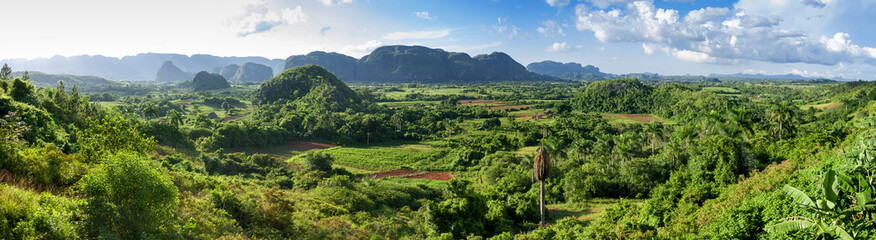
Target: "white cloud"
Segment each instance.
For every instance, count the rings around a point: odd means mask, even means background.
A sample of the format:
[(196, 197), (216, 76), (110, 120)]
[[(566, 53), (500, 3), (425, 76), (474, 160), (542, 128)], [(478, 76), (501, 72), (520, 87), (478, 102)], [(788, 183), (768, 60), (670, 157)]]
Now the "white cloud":
[(582, 31), (591, 31), (598, 40), (604, 42), (620, 42), (643, 43), (643, 50), (649, 54), (665, 47), (668, 54), (685, 61), (715, 63), (728, 63), (751, 60), (781, 63), (807, 63), (827, 65), (834, 65), (841, 62), (864, 62), (876, 65), (876, 48), (862, 47), (851, 43), (848, 33), (836, 33), (832, 38), (824, 37), (811, 37), (803, 32), (790, 30), (780, 27), (781, 19), (776, 16), (764, 16), (748, 14), (745, 10), (733, 10), (722, 8), (707, 8), (692, 11), (682, 19), (676, 10), (656, 8), (652, 2), (638, 1), (626, 5), (624, 9), (596, 10), (581, 4), (576, 7), (576, 28)]
[(420, 11), (422, 12), (414, 12), (414, 13), (417, 17), (429, 20), (434, 20), (438, 18), (431, 17), (429, 12), (425, 11)]
[(699, 9), (690, 11), (684, 18), (685, 22), (693, 24), (702, 24), (716, 21), (726, 18), (730, 13), (730, 9), (726, 8), (718, 8), (706, 7), (708, 8)]
[(557, 23), (557, 22), (551, 20), (547, 20), (542, 22), (543, 27), (538, 27), (536, 30), (544, 36), (546, 37), (550, 37), (559, 35), (561, 36), (565, 36), (565, 33), (562, 25)]
[(322, 3), (327, 6), (337, 5), (353, 3), (355, 1), (353, 0), (318, 0)]
[(371, 40), (362, 44), (356, 45), (348, 45), (341, 50), (341, 53), (356, 57), (360, 57), (369, 53), (375, 49), (383, 45), (382, 41), (376, 40)]
[(605, 9), (613, 5), (621, 5), (621, 6), (628, 3), (636, 1), (637, 0), (586, 0), (595, 6), (602, 9)]
[(552, 52), (567, 52), (571, 50), (571, 48), (566, 41), (561, 43), (556, 42), (547, 48), (547, 51)]
[(428, 31), (422, 31), (400, 32), (393, 32), (383, 35), (383, 40), (396, 40), (419, 39), (438, 39), (446, 37), (450, 34), (451, 30), (445, 29), (446, 30)]
[(309, 17), (303, 10), (301, 6), (297, 6), (293, 9), (287, 8), (280, 9), (279, 11), (270, 9), (266, 2), (260, 2), (247, 6), (247, 11), (243, 16), (230, 20), (227, 24), (229, 28), (236, 32), (238, 36), (245, 36), (268, 31), (278, 26), (299, 23), (303, 23), (308, 21)]
[(700, 63), (713, 63), (717, 62), (715, 58), (711, 57), (707, 54), (700, 52), (693, 51), (687, 50), (673, 50), (671, 54), (677, 58), (684, 61)]
[(546, 0), (546, 3), (551, 6), (560, 8), (565, 6), (568, 5), (569, 1), (570, 0)]

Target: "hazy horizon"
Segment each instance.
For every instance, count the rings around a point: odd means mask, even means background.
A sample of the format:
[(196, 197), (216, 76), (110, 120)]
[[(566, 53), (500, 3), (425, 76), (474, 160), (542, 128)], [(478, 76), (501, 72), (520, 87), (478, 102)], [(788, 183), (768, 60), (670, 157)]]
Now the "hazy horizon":
[(3, 4), (12, 10), (5, 16), (18, 22), (5, 27), (9, 35), (0, 46), (0, 59), (30, 59), (60, 56), (98, 55), (119, 58), (143, 53), (198, 54), (276, 59), (317, 51), (337, 52), (359, 58), (382, 45), (419, 45), (475, 55), (497, 51), (507, 53), (523, 65), (548, 60), (593, 65), (608, 73), (631, 73), (648, 72), (666, 75), (697, 75), (742, 73), (775, 75), (794, 74), (804, 76), (871, 80), (876, 78), (876, 33), (868, 24), (876, 21), (876, 3), (866, 1), (804, 0), (673, 1), (585, 0), (580, 1), (558, 0), (514, 2), (496, 0), (427, 2), (415, 1), (394, 2), (343, 0), (283, 1), (176, 1), (126, 2), (91, 0), (82, 2), (14, 1)]

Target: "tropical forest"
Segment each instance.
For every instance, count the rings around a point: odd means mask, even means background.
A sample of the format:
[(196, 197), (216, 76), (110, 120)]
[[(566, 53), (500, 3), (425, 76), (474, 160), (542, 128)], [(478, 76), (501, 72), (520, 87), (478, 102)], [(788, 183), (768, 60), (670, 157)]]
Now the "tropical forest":
[[(678, 239), (876, 239), (876, 82), (872, 81), (876, 51), (854, 25), (819, 40), (813, 32), (784, 30), (810, 23), (795, 17), (843, 9), (846, 18), (861, 17), (851, 8), (875, 9), (864, 3), (850, 7), (837, 1), (768, 1), (782, 11), (763, 16), (746, 0), (716, 3), (697, 1), (534, 1), (528, 4), (497, 1), (404, 2), (397, 5), (372, 1), (332, 0), (289, 2), (269, 0), (232, 8), (233, 1), (174, 2), (178, 9), (135, 3), (100, 2), (107, 7), (94, 10), (56, 1), (60, 7), (12, 1), (23, 9), (39, 8), (71, 18), (35, 16), (19, 23), (39, 31), (4, 31), (0, 53), (0, 239), (404, 239), (409, 240)], [(112, 34), (91, 35), (91, 28), (125, 25)], [(381, 33), (365, 46), (348, 45), (373, 31)], [(219, 21), (198, 9), (214, 13), (247, 12)], [(109, 43), (141, 31), (140, 39)], [(481, 22), (472, 8), (491, 16)], [(394, 26), (418, 31), (389, 32)], [(834, 13), (812, 17), (841, 19)], [(42, 35), (56, 31), (66, 37)]]

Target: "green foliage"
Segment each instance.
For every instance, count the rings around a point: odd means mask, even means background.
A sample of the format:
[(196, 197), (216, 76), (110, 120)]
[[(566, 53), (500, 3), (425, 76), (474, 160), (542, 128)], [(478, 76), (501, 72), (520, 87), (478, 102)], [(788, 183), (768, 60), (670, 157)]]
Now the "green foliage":
[(86, 227), (89, 237), (113, 237), (130, 239), (151, 238), (159, 237), (167, 231), (177, 203), (177, 189), (168, 176), (161, 172), (140, 154), (124, 151), (114, 154), (106, 155), (103, 160), (103, 166), (94, 170), (83, 178), (81, 188), (82, 193), (87, 199), (85, 210), (88, 215)]
[(2, 68), (0, 68), (0, 80), (9, 80), (11, 76), (12, 72), (11, 68), (5, 63), (4, 64)]
[(56, 196), (46, 192), (38, 194), (23, 189), (2, 184), (0, 188), (0, 238), (5, 239), (79, 239), (78, 231), (80, 220), (83, 216), (80, 206), (80, 201), (66, 197)]
[(652, 88), (644, 85), (635, 79), (615, 79), (610, 80), (594, 82), (582, 90), (572, 101), (575, 108), (590, 112), (632, 113), (648, 113), (651, 106), (651, 96)]
[(145, 138), (141, 133), (137, 131), (137, 125), (128, 121), (120, 116), (108, 116), (100, 120), (88, 120), (85, 128), (76, 134), (80, 144), (80, 152), (87, 162), (96, 162), (113, 152), (122, 151), (126, 151), (143, 156), (152, 148), (154, 141), (152, 138)]
[(195, 91), (203, 91), (228, 88), (231, 86), (226, 79), (221, 75), (217, 74), (209, 73), (205, 71), (200, 71), (202, 72), (197, 73), (192, 81), (192, 89)]
[(330, 155), (323, 153), (307, 153), (304, 157), (305, 168), (310, 171), (320, 171), (327, 172), (331, 171), (332, 167), (333, 159)]
[(305, 66), (288, 69), (263, 84), (255, 94), (259, 104), (266, 104), (275, 102), (279, 100), (294, 101), (298, 100), (301, 104), (319, 105), (335, 111), (341, 111), (347, 108), (357, 108), (361, 101), (360, 97), (344, 83), (339, 80), (332, 74), (320, 66), (312, 65)]

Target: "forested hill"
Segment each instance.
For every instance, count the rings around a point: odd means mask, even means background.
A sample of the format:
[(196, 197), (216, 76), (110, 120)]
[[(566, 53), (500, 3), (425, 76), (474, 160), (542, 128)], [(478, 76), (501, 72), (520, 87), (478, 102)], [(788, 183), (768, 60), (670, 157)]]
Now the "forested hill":
[(382, 46), (358, 60), (348, 56), (336, 53), (314, 52), (304, 55), (289, 56), (286, 62), (285, 69), (310, 64), (321, 65), (344, 81), (377, 82), (463, 82), (486, 81), (554, 80), (558, 80), (556, 78), (533, 73), (526, 70), (524, 66), (505, 53), (497, 52), (479, 55), (472, 57), (466, 53), (452, 52), (420, 46)]
[[(82, 76), (63, 74), (49, 74), (32, 71), (28, 73), (29, 78), (36, 87), (54, 87), (61, 81), (62, 81), (71, 86), (78, 85), (78, 86), (95, 85), (107, 86), (114, 85), (120, 85), (120, 83), (99, 77), (91, 76)], [(13, 73), (13, 77), (21, 77), (25, 72), (17, 72)]]
[(165, 61), (171, 61), (183, 71), (193, 73), (204, 71), (210, 71), (232, 64), (242, 65), (248, 62), (256, 63), (269, 66), (276, 70), (283, 70), (283, 59), (269, 59), (262, 57), (222, 57), (210, 55), (198, 54), (190, 56), (179, 54), (142, 53), (136, 55), (119, 58), (96, 55), (92, 56), (86, 55), (66, 57), (56, 56), (50, 58), (24, 59), (8, 59), (0, 60), (0, 63), (5, 63), (16, 69), (42, 72), (52, 74), (90, 75), (115, 80), (154, 80), (158, 69)]
[(579, 63), (572, 62), (566, 63), (562, 63), (548, 60), (546, 61), (531, 63), (526, 66), (527, 70), (537, 73), (560, 78), (571, 79), (602, 80), (614, 77), (610, 74), (601, 72), (599, 68), (592, 65), (583, 66)]

